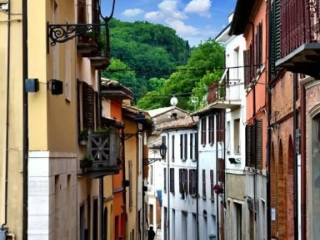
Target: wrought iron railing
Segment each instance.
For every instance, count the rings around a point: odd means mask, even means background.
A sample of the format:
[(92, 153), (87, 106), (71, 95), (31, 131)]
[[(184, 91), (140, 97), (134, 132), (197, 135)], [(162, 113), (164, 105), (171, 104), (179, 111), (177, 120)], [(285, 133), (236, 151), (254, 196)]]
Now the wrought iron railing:
[(320, 42), (320, 27), (319, 23), (320, 9), (320, 0), (280, 0), (280, 12), (281, 46), (281, 58), (285, 57), (293, 51), (305, 43)]

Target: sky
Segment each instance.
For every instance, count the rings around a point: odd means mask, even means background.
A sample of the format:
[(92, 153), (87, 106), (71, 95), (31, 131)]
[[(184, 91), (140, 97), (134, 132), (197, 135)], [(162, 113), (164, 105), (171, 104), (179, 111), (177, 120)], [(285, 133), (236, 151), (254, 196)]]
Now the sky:
[[(228, 23), (228, 16), (234, 9), (236, 0), (116, 0), (116, 4), (114, 17), (121, 20), (130, 22), (139, 21), (147, 21), (162, 24), (170, 27), (176, 30), (177, 34), (181, 37), (189, 41), (190, 45), (194, 46), (210, 38), (214, 38)], [(103, 8), (106, 13), (111, 7), (107, 4)], [(106, 0), (106, 2), (111, 2), (111, 0)]]

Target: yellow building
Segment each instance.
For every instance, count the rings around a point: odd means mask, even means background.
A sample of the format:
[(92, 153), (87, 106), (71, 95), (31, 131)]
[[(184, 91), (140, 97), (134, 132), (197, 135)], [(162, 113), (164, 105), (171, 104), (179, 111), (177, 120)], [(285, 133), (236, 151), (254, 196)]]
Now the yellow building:
[[(146, 223), (146, 218), (141, 216), (146, 216), (147, 211), (143, 192), (143, 180), (147, 178), (148, 173), (143, 170), (147, 169), (145, 160), (147, 159), (146, 152), (147, 154), (147, 134), (151, 131), (152, 123), (149, 115), (141, 110), (127, 104), (123, 105), (124, 118), (125, 152), (125, 167), (126, 171), (125, 173), (127, 186), (126, 191), (126, 202), (127, 224), (127, 231), (126, 235), (128, 240), (141, 239), (142, 234), (146, 233), (143, 227)], [(143, 225), (143, 219), (145, 220)]]
[[(100, 35), (107, 32), (100, 27), (98, 0), (43, 0), (39, 1), (7, 0), (0, 0), (0, 109), (3, 114), (0, 115), (0, 239), (13, 238), (17, 240), (24, 239), (56, 240), (61, 239), (105, 239), (107, 224), (104, 220), (104, 196), (100, 193), (110, 191), (110, 178), (104, 176), (113, 174), (118, 166), (117, 161), (110, 161), (119, 158), (116, 148), (108, 146), (101, 150), (101, 146), (97, 142), (112, 142), (115, 146), (120, 137), (120, 130), (110, 122), (102, 123), (101, 118), (100, 85), (99, 70), (108, 66), (108, 48), (104, 49), (99, 48)], [(104, 151), (109, 151), (113, 153), (107, 156)], [(80, 30), (79, 23), (83, 24)]]

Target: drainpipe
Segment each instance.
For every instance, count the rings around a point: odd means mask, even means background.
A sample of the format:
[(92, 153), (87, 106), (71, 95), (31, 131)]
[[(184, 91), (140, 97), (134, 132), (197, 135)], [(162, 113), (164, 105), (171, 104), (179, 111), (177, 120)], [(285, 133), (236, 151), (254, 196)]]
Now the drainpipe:
[[(124, 129), (122, 129), (121, 132), (122, 150), (123, 161), (122, 165), (123, 173), (123, 193), (123, 200), (124, 208), (123, 206), (125, 218), (125, 225), (123, 231), (123, 235), (124, 239), (126, 239), (127, 227), (126, 222), (127, 224), (127, 219), (126, 196), (126, 191), (127, 189), (125, 185), (126, 179), (126, 171), (125, 160), (125, 136)], [(144, 191), (143, 194), (144, 196)], [(143, 172), (142, 173), (143, 175)]]
[(292, 88), (293, 94), (293, 127), (293, 140), (294, 160), (294, 174), (293, 178), (294, 184), (294, 239), (298, 240), (298, 226), (299, 226), (298, 222), (298, 218), (299, 216), (298, 212), (299, 206), (298, 208), (299, 201), (300, 203), (298, 196), (299, 196), (298, 189), (299, 191), (298, 184), (298, 174), (299, 165), (297, 161), (298, 160), (297, 155), (299, 151), (297, 144), (298, 117), (296, 108), (297, 90), (296, 92), (298, 77), (296, 73), (293, 76), (293, 90)]
[(104, 240), (104, 222), (104, 216), (103, 212), (104, 206), (104, 177), (100, 177), (99, 180), (99, 190), (100, 212), (100, 239), (103, 240)]
[[(199, 227), (199, 155), (198, 153), (194, 153), (197, 155), (197, 163), (196, 167), (197, 177), (196, 194), (196, 230), (197, 240), (201, 239), (200, 238)], [(199, 139), (197, 145), (198, 144), (199, 146), (199, 141)], [(199, 149), (199, 147), (198, 145), (197, 149)], [(199, 138), (199, 136), (197, 137)], [(197, 133), (198, 135), (198, 132)]]
[[(267, 84), (266, 85), (266, 89), (268, 102), (267, 109), (268, 114), (267, 115), (267, 164), (268, 168), (267, 175), (267, 239), (271, 239), (271, 221), (272, 223), (271, 216), (271, 177), (270, 173), (271, 165), (271, 149), (272, 135), (271, 120), (272, 108), (271, 110), (272, 104), (271, 85)], [(271, 55), (272, 48), (271, 50), (272, 38), (270, 28), (272, 23), (271, 22), (272, 20), (268, 13), (272, 12), (271, 11), (271, 1), (269, 1), (268, 4), (267, 17), (269, 17), (269, 21), (267, 21), (269, 25), (267, 28), (269, 30), (268, 45), (269, 47), (267, 52), (269, 53), (268, 60)], [(268, 68), (268, 81), (269, 83), (272, 78), (271, 69), (271, 64), (269, 61)]]
[(5, 129), (6, 127), (5, 140), (5, 161), (4, 192), (4, 221), (1, 226), (0, 230), (5, 230), (7, 224), (8, 212), (8, 177), (9, 165), (8, 167), (9, 161), (9, 125), (10, 127), (9, 121), (10, 121), (9, 117), (10, 93), (10, 66), (11, 56), (10, 54), (11, 46), (11, 3), (12, 2), (8, 1), (7, 25), (8, 30), (7, 31), (7, 64), (6, 69), (7, 73), (6, 86), (6, 124)]
[(28, 240), (28, 162), (29, 142), (28, 133), (29, 135), (28, 126), (28, 96), (25, 90), (25, 81), (28, 77), (28, 22), (27, 24), (28, 16), (28, 0), (23, 0), (22, 5), (23, 3), (23, 28), (22, 26), (23, 32), (23, 42), (22, 40), (23, 48), (23, 90), (22, 88), (23, 94), (23, 240)]
[(168, 218), (167, 220), (168, 224), (167, 229), (168, 227), (167, 235), (168, 233), (168, 240), (171, 240), (170, 231), (170, 157), (169, 153), (170, 149), (169, 140), (169, 132), (167, 132), (167, 164), (167, 168), (168, 168), (167, 172), (168, 176), (167, 175), (168, 183), (167, 181), (168, 188), (167, 188), (168, 208)]
[[(216, 137), (215, 141), (216, 149), (216, 180), (217, 184), (219, 180), (219, 176), (220, 172), (218, 175), (219, 164), (220, 166), (218, 159), (218, 147), (217, 130), (215, 136)], [(217, 219), (216, 217), (217, 221), (217, 240), (221, 239), (220, 238), (220, 221), (219, 216), (220, 218), (219, 214), (220, 210), (219, 212), (219, 194), (215, 194), (217, 195), (217, 202), (216, 200), (217, 208)], [(216, 118), (216, 124), (217, 122), (217, 120), (218, 116), (219, 115), (215, 114)], [(217, 124), (215, 125), (217, 126)]]
[(301, 91), (300, 89), (301, 97), (300, 95), (301, 103), (301, 138), (301, 205), (300, 203), (301, 211), (301, 217), (300, 215), (301, 221), (301, 238), (302, 240), (306, 240), (307, 239), (306, 235), (307, 231), (306, 224), (306, 92), (305, 85), (301, 83)]

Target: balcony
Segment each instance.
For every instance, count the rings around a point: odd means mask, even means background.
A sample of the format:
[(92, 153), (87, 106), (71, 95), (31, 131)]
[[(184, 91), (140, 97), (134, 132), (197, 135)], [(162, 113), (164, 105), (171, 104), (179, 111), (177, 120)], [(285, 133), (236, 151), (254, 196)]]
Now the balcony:
[(229, 70), (226, 70), (221, 79), (219, 83), (215, 83), (210, 86), (209, 88), (208, 95), (208, 99), (207, 99), (209, 104), (214, 104), (216, 108), (225, 109), (229, 109), (234, 110), (240, 107), (241, 103), (241, 96), (240, 98), (241, 88), (242, 84), (240, 80), (240, 79), (235, 78), (231, 79), (229, 77), (234, 75), (233, 68), (232, 70), (228, 69)]
[(87, 154), (85, 158), (80, 162), (80, 166), (82, 171), (82, 175), (90, 176), (94, 178), (101, 177), (107, 175), (111, 175), (117, 173), (120, 169), (121, 159), (121, 148), (120, 133), (118, 128), (112, 126), (99, 131), (93, 132), (88, 132), (87, 144), (87, 148), (86, 150)]
[(320, 9), (320, 0), (279, 0), (280, 4), (277, 11), (280, 11), (280, 24), (277, 24), (280, 29), (280, 40), (278, 44), (280, 44), (280, 58), (276, 62), (276, 67), (282, 67), (290, 71), (297, 73), (301, 73), (316, 77), (320, 76), (319, 66), (320, 68), (320, 27), (319, 23)]

